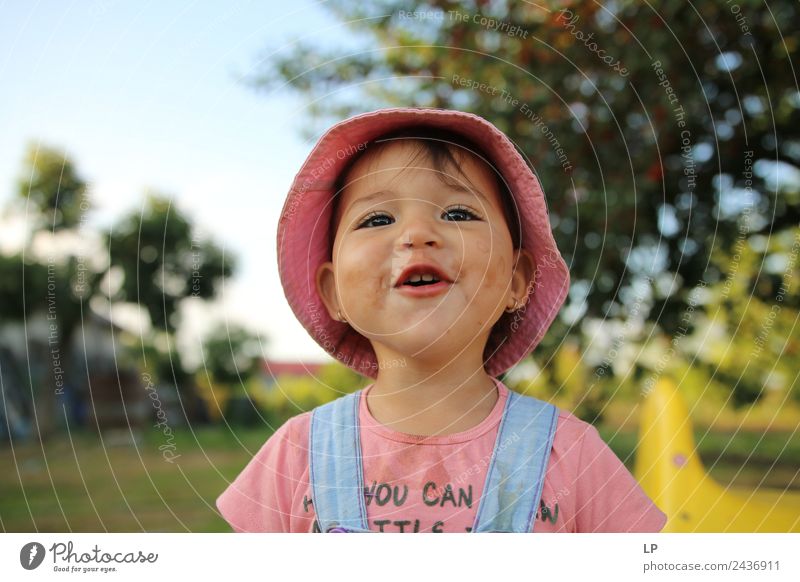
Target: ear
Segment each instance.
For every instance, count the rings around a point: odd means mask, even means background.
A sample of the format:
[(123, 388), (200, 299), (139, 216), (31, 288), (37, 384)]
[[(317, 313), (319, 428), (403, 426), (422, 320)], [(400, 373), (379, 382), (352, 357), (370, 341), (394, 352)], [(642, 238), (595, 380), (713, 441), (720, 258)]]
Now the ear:
[(317, 292), (321, 298), (331, 318), (339, 322), (338, 313), (341, 309), (338, 299), (333, 263), (329, 261), (320, 265), (317, 270), (315, 280)]
[(530, 252), (522, 248), (515, 251), (514, 265), (506, 308), (513, 308), (516, 299), (517, 305), (520, 306), (527, 304), (528, 296), (534, 290), (535, 266), (535, 260)]

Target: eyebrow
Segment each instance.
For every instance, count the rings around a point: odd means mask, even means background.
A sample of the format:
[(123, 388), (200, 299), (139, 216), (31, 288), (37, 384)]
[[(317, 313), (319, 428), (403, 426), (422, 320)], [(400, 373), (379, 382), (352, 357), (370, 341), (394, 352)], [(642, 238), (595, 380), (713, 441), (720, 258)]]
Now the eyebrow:
[[(346, 210), (341, 214), (343, 215), (354, 208), (361, 205), (384, 197), (387, 195), (393, 195), (398, 196), (396, 191), (383, 189), (362, 197), (350, 204)], [(481, 200), (485, 206), (491, 207), (492, 206), (487, 196), (477, 189), (471, 189), (458, 185), (445, 184), (446, 187), (451, 190), (460, 193), (471, 194)]]

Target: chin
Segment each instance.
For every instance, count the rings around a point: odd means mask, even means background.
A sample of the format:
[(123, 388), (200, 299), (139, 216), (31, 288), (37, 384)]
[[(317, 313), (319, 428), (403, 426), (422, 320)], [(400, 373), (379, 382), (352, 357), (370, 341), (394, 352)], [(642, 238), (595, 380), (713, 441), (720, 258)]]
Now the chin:
[(403, 341), (393, 341), (385, 345), (393, 352), (404, 358), (419, 360), (439, 360), (443, 364), (449, 363), (452, 359), (461, 357), (458, 354), (467, 346), (456, 346), (447, 342), (449, 338), (445, 335), (433, 335), (425, 334), (416, 336), (412, 338), (408, 338)]

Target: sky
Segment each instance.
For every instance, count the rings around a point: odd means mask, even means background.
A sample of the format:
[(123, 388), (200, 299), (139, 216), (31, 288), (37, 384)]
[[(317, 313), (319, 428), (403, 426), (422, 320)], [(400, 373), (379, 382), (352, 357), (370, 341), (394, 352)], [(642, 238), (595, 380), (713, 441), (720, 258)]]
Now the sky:
[[(197, 3), (128, 2), (114, 1), (60, 2), (53, 1), (0, 3), (0, 208), (13, 197), (28, 142), (64, 148), (88, 183), (95, 206), (86, 222), (89, 228), (104, 228), (129, 211), (139, 209), (148, 189), (164, 193), (206, 233), (240, 259), (238, 275), (225, 283), (218, 303), (211, 308), (190, 307), (182, 342), (195, 342), (218, 321), (241, 322), (262, 335), (265, 356), (280, 360), (325, 361), (329, 358), (299, 324), (287, 304), (278, 278), (275, 240), (278, 219), (289, 185), (313, 145), (302, 139), (300, 131), (307, 98), (289, 91), (270, 94), (255, 91), (244, 82), (271, 53), (304, 36), (322, 45), (348, 43), (347, 31), (315, 1), (295, 0), (291, 3), (236, 1)], [(20, 233), (9, 227), (0, 236), (0, 248), (9, 250)]]

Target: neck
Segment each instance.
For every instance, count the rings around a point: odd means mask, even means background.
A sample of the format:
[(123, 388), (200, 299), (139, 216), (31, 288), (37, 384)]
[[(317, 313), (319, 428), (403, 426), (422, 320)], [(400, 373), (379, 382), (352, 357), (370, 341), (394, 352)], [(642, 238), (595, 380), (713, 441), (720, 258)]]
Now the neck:
[(449, 364), (442, 365), (440, 361), (434, 362), (408, 358), (388, 358), (386, 353), (378, 353), (379, 361), (400, 361), (407, 365), (388, 366), (379, 370), (379, 374), (368, 394), (367, 405), (374, 418), (382, 424), (397, 431), (420, 435), (444, 435), (464, 431), (477, 425), (490, 414), (497, 400), (497, 389), (494, 381), (484, 370), (481, 358), (451, 358)]

